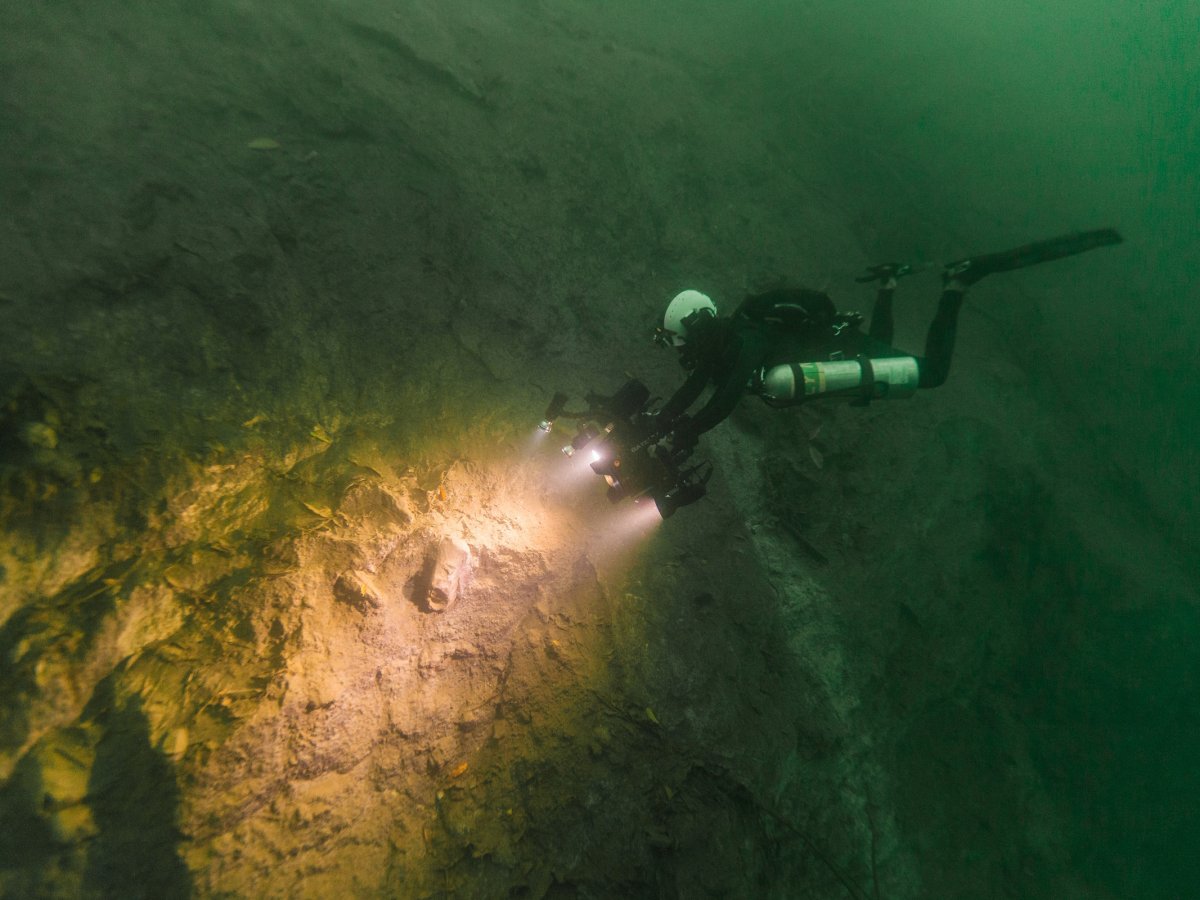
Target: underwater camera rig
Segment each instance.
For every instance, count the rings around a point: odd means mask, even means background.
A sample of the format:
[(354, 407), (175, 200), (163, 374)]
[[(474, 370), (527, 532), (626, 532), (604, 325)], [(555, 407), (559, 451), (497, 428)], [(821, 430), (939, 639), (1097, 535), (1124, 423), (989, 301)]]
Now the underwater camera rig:
[(549, 432), (560, 418), (579, 422), (578, 431), (561, 452), (570, 457), (583, 450), (591, 454), (590, 468), (608, 484), (607, 497), (614, 504), (626, 499), (636, 502), (652, 501), (665, 519), (682, 507), (696, 502), (705, 496), (712, 471), (711, 463), (688, 464), (689, 452), (671, 451), (660, 443), (672, 430), (660, 425), (648, 411), (650, 392), (638, 379), (629, 379), (611, 397), (591, 393), (585, 394), (586, 410), (574, 411), (567, 410), (568, 396), (562, 392), (554, 395), (539, 426), (542, 431)]

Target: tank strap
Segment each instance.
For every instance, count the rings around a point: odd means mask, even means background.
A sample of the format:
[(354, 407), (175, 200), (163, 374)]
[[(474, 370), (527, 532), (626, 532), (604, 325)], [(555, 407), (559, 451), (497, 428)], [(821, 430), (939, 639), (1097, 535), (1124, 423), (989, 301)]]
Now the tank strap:
[(851, 406), (868, 406), (874, 398), (875, 394), (874, 387), (875, 382), (874, 371), (870, 358), (864, 355), (860, 355), (856, 358), (860, 365), (862, 373), (858, 399), (851, 402)]

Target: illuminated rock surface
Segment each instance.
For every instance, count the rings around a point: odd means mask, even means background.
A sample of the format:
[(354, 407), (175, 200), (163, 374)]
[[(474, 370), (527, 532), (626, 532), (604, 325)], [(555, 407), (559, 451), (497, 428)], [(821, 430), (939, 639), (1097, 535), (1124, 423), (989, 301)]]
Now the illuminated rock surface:
[[(0, 895), (15, 896), (225, 897), (973, 897), (1170, 896), (1184, 869), (1151, 869), (1127, 837), (1191, 807), (1153, 746), (1187, 746), (1197, 727), (1178, 710), (1196, 684), (1180, 635), (1195, 635), (1195, 560), (1179, 552), (1190, 522), (1175, 506), (1136, 504), (1108, 451), (1060, 422), (1052, 376), (1077, 377), (1072, 361), (1030, 377), (1028, 353), (1006, 342), (1040, 320), (1045, 296), (986, 284), (966, 312), (951, 384), (901, 405), (781, 413), (749, 406), (703, 440), (719, 471), (710, 499), (662, 524), (607, 504), (596, 478), (532, 432), (553, 391), (612, 390), (629, 370), (666, 394), (680, 375), (645, 339), (666, 298), (682, 286), (703, 285), (725, 302), (781, 276), (830, 290), (844, 307), (867, 303), (851, 277), (878, 254), (962, 255), (988, 226), (935, 190), (911, 191), (905, 159), (847, 129), (831, 78), (849, 98), (863, 60), (839, 75), (812, 29), (704, 5), (404, 4), (300, 4), (13, 7), (0, 14), (3, 89), (0, 273)], [(917, 347), (937, 288), (932, 279), (905, 288), (899, 342)], [(1046, 282), (1069, 300), (1118, 278), (1101, 262)], [(1131, 803), (1126, 783), (1145, 770), (1165, 773)], [(1128, 707), (1142, 709), (1136, 739), (1117, 739)], [(1053, 320), (1028, 339), (1051, 342)]]

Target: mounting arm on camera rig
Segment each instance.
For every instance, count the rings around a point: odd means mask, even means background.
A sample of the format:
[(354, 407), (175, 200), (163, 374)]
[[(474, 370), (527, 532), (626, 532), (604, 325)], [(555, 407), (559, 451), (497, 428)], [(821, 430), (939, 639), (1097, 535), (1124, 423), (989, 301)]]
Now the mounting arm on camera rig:
[(613, 504), (629, 498), (635, 502), (653, 501), (664, 518), (671, 516), (677, 509), (695, 502), (705, 496), (712, 469), (710, 462), (687, 465), (690, 453), (673, 452), (661, 443), (671, 430), (657, 423), (647, 410), (650, 403), (650, 391), (638, 379), (629, 379), (611, 397), (591, 393), (585, 394), (586, 409), (574, 412), (565, 408), (570, 398), (564, 393), (555, 393), (539, 426), (542, 431), (550, 432), (558, 419), (576, 420), (579, 424), (578, 431), (562, 451), (568, 457), (585, 450), (591, 455), (590, 468), (608, 483), (607, 496)]

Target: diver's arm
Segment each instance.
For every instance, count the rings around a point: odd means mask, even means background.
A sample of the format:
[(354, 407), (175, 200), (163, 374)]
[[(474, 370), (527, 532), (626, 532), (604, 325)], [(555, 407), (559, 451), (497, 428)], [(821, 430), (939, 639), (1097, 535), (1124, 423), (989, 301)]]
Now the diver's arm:
[(868, 334), (870, 338), (883, 344), (891, 344), (894, 335), (893, 298), (897, 283), (896, 276), (889, 276), (882, 280), (878, 289), (871, 317)]
[(711, 365), (701, 365), (694, 369), (683, 384), (658, 412), (656, 418), (667, 426), (687, 410), (701, 395), (711, 374)]
[(713, 395), (695, 417), (681, 425), (677, 432), (677, 442), (686, 443), (714, 427), (730, 415), (745, 392), (756, 371), (762, 366), (768, 343), (765, 335), (756, 329), (742, 333), (738, 338), (739, 344), (736, 362), (725, 379), (719, 385)]

